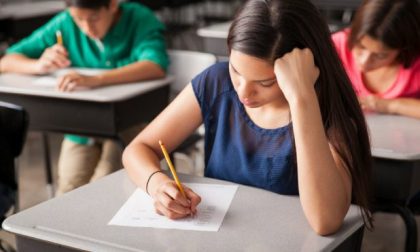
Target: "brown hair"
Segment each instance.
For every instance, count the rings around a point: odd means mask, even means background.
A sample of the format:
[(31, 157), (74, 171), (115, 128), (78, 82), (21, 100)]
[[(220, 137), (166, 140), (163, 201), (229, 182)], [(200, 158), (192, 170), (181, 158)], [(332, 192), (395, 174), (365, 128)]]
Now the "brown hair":
[(348, 42), (348, 46), (351, 50), (363, 36), (367, 35), (381, 42), (389, 48), (400, 50), (397, 60), (406, 68), (410, 66), (416, 58), (420, 57), (420, 6), (417, 0), (365, 0), (357, 11), (351, 26), (351, 31)]
[(372, 217), (369, 209), (372, 159), (367, 129), (364, 117), (348, 77), (333, 46), (328, 28), (321, 15), (314, 5), (307, 0), (249, 0), (244, 5), (235, 18), (230, 29), (227, 42), (229, 51), (233, 49), (249, 55), (273, 62), (294, 48), (309, 48), (314, 55), (315, 63), (321, 72), (315, 86), (322, 116), (322, 120), (328, 140), (333, 146), (351, 173), (352, 185), (352, 201), (360, 206), (364, 220), (368, 227), (372, 227)]

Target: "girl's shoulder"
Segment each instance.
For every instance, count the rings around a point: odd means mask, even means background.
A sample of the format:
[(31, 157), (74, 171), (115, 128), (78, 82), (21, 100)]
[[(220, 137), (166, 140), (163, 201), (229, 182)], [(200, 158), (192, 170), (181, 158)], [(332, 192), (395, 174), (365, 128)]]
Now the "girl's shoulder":
[(420, 90), (420, 55), (413, 63), (411, 67), (410, 67), (412, 76), (412, 80), (415, 84), (416, 82), (418, 87)]
[(218, 62), (214, 64), (206, 69), (203, 73), (207, 75), (208, 75), (209, 79), (211, 79), (215, 81), (220, 80), (225, 80), (228, 76), (229, 78), (229, 63), (227, 62)]
[(220, 62), (211, 66), (199, 74), (191, 81), (194, 93), (200, 104), (202, 108), (208, 106), (224, 94), (229, 93), (234, 90), (230, 77), (229, 71), (229, 67), (228, 62)]
[(418, 85), (420, 86), (420, 55), (418, 58), (413, 61), (409, 67), (404, 69), (405, 76), (406, 76), (408, 80), (413, 81), (413, 79), (418, 81), (419, 83)]
[(193, 87), (199, 91), (207, 93), (208, 95), (213, 94), (211, 95), (216, 96), (222, 92), (229, 91), (233, 89), (231, 82), (229, 71), (229, 67), (228, 62), (220, 62), (214, 64), (196, 76), (192, 81)]
[(416, 61), (415, 59), (411, 67), (414, 72), (419, 75), (420, 75), (420, 55), (419, 57), (417, 57)]
[(350, 29), (345, 29), (337, 32), (332, 35), (332, 40), (335, 47), (338, 55), (347, 69), (352, 68), (353, 64), (353, 57), (351, 51), (348, 46), (348, 41), (350, 33)]
[(333, 33), (331, 37), (335, 46), (338, 48), (343, 48), (347, 47), (347, 43), (350, 33), (350, 29), (348, 28), (341, 30), (334, 33)]

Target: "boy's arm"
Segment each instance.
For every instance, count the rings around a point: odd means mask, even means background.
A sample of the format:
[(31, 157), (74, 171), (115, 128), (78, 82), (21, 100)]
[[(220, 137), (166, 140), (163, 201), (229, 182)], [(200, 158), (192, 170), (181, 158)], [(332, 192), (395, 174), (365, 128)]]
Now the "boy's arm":
[(105, 73), (94, 76), (86, 76), (76, 73), (70, 73), (64, 76), (59, 80), (58, 87), (59, 91), (71, 91), (78, 87), (96, 88), (105, 86), (109, 85), (124, 84), (144, 80), (163, 78), (165, 74), (164, 70), (158, 65), (152, 62), (148, 61), (140, 61), (123, 67), (105, 72)]
[(84, 87), (95, 88), (110, 85), (120, 84), (161, 78), (165, 76), (165, 72), (169, 62), (168, 56), (166, 52), (165, 41), (160, 30), (151, 31), (148, 36), (135, 43), (137, 45), (132, 50), (130, 57), (117, 62), (119, 68), (111, 70), (96, 76), (84, 76), (77, 74), (68, 74), (59, 80), (58, 89), (62, 91), (71, 91), (78, 87)]
[(37, 61), (38, 60), (29, 58), (24, 55), (20, 54), (6, 54), (0, 61), (0, 73), (11, 72), (27, 74), (36, 74), (35, 66)]
[[(62, 12), (49, 21), (47, 23), (36, 30), (30, 35), (12, 46), (6, 50), (6, 55), (1, 59), (0, 72), (13, 72), (31, 74), (42, 74), (46, 71), (45, 66), (57, 64), (61, 67), (61, 63), (67, 59), (67, 55), (63, 58), (59, 56), (58, 59), (52, 55), (56, 53), (66, 55), (67, 52), (63, 48), (55, 50), (51, 48), (55, 47), (56, 41), (56, 31), (61, 29), (63, 23), (68, 22), (67, 12)], [(43, 64), (37, 63), (37, 60), (43, 56), (46, 56)], [(52, 49), (50, 53), (44, 55), (48, 49)], [(44, 64), (44, 67), (40, 66)]]
[(6, 55), (1, 59), (0, 64), (0, 72), (10, 72), (28, 74), (43, 74), (48, 73), (61, 68), (68, 67), (70, 63), (66, 49), (60, 45), (54, 45), (44, 51), (39, 59), (34, 59), (20, 53), (11, 53)]
[(162, 78), (165, 76), (165, 72), (163, 68), (154, 62), (144, 60), (146, 61), (139, 61), (123, 67), (109, 71), (97, 76), (97, 78), (101, 86), (110, 85), (119, 83), (123, 83), (136, 82), (136, 81), (153, 79)]

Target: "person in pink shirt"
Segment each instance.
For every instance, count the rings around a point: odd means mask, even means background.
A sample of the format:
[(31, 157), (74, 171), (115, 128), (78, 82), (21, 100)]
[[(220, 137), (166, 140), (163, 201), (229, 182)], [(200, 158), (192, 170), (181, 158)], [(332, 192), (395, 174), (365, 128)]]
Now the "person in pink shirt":
[(396, 114), (420, 118), (420, 6), (417, 0), (365, 0), (357, 11), (351, 27), (333, 34), (332, 38), (343, 64), (357, 94), (362, 107), (367, 110), (382, 113)]

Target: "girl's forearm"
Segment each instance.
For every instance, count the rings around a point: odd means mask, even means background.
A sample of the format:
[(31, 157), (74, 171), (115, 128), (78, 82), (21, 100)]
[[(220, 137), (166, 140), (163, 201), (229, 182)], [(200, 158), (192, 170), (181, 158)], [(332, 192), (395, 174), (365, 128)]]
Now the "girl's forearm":
[(296, 148), (297, 161), (300, 198), (303, 209), (311, 225), (317, 233), (324, 235), (334, 232), (340, 227), (349, 206), (351, 190), (344, 186), (350, 182), (340, 172), (332, 155), (322, 122), (318, 101), (314, 92), (313, 95), (304, 99), (297, 100), (295, 105), (290, 103)]
[[(123, 157), (123, 164), (129, 175), (136, 185), (146, 191), (146, 184), (148, 179), (151, 174), (157, 170), (160, 170), (160, 165), (159, 156), (150, 148), (143, 144), (135, 142), (133, 142), (124, 150)], [(161, 174), (155, 174), (153, 180), (156, 180), (161, 177), (167, 175)], [(149, 192), (151, 191), (152, 181), (149, 181)]]
[(393, 114), (397, 114), (416, 118), (420, 119), (420, 99), (410, 98), (398, 98), (390, 101), (389, 108), (389, 112)]

